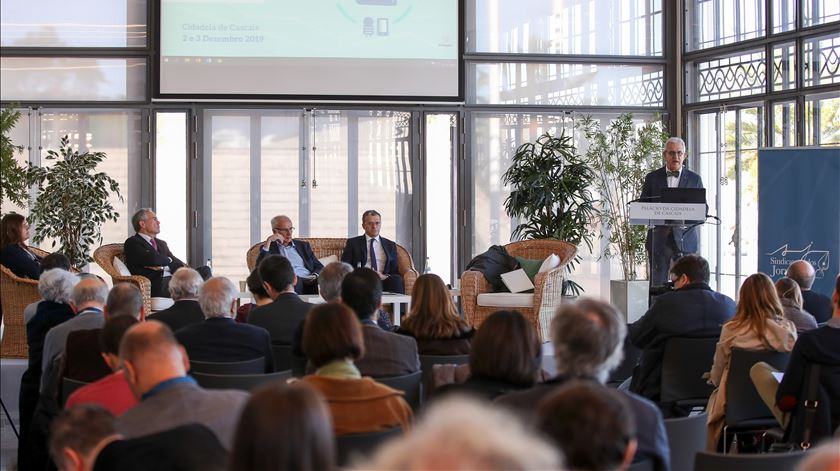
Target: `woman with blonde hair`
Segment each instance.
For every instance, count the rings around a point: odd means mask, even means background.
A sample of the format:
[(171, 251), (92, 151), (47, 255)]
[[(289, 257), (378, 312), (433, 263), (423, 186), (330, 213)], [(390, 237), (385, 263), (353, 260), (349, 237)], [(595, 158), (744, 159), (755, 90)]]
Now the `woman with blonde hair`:
[(408, 315), (403, 321), (399, 333), (414, 337), (417, 342), (419, 354), (428, 355), (449, 355), (468, 354), (470, 350), (470, 340), (475, 331), (465, 322), (461, 319), (450, 293), (440, 277), (434, 274), (424, 274), (417, 278), (412, 291), (412, 306)]
[(711, 396), (707, 407), (708, 419), (708, 436), (707, 447), (711, 452), (717, 449), (725, 417), (726, 380), (729, 371), (732, 348), (738, 348), (756, 351), (768, 351), (791, 352), (797, 337), (795, 325), (784, 317), (784, 311), (771, 279), (763, 273), (757, 273), (748, 277), (741, 287), (735, 315), (732, 319), (723, 325), (710, 374), (710, 380), (716, 387)]
[(817, 323), (814, 317), (809, 313), (803, 309), (803, 299), (799, 285), (792, 278), (783, 277), (776, 281), (775, 288), (783, 308), (785, 317), (793, 322), (796, 327), (798, 333), (817, 328)]

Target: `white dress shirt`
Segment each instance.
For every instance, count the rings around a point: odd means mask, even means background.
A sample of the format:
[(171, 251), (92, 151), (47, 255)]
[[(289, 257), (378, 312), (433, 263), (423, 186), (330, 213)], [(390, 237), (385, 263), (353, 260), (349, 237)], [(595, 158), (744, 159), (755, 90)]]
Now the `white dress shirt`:
[[(373, 269), (379, 273), (383, 273), (386, 260), (386, 256), (379, 236), (372, 238), (365, 234), (365, 240), (367, 251), (368, 252), (365, 267)], [(377, 267), (372, 267), (371, 264), (370, 250), (371, 238), (376, 240), (373, 245), (377, 263)]]
[[(680, 175), (676, 177), (668, 176), (667, 178), (667, 182), (668, 188), (674, 188), (678, 187), (680, 177), (681, 177), (682, 168), (681, 167), (679, 171)], [(667, 172), (667, 167), (666, 170)]]

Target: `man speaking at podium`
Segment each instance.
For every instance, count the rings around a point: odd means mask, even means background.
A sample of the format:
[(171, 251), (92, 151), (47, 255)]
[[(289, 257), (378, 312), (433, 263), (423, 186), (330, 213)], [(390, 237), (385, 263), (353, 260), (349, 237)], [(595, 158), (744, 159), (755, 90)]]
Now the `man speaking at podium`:
[[(655, 226), (648, 232), (645, 245), (650, 265), (650, 286), (659, 286), (669, 281), (669, 271), (671, 263), (682, 256), (688, 254), (696, 253), (698, 245), (698, 230), (696, 226), (688, 228), (669, 226)], [(656, 202), (661, 198), (663, 188), (704, 188), (701, 177), (697, 174), (683, 167), (683, 163), (686, 157), (686, 148), (685, 143), (680, 137), (671, 137), (666, 141), (663, 153), (665, 166), (646, 175), (640, 199), (645, 201)]]

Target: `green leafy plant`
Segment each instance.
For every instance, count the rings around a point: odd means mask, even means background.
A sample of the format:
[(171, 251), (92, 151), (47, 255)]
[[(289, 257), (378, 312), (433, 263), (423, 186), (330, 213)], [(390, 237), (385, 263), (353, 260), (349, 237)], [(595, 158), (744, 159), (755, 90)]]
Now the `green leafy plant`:
[(66, 255), (74, 266), (81, 267), (91, 260), (89, 254), (92, 244), (101, 242), (101, 225), (108, 220), (117, 221), (119, 216), (108, 198), (112, 192), (122, 201), (118, 182), (102, 172), (96, 172), (96, 167), (108, 157), (102, 152), (88, 152), (80, 153), (70, 145), (68, 135), (61, 139), (59, 152), (52, 150), (47, 151), (45, 166), (37, 167), (30, 164), (27, 170), (27, 182), (38, 187), (38, 194), (29, 214), (29, 223), (35, 226), (34, 242), (39, 243), (48, 238), (54, 238), (52, 248), (58, 240), (61, 244), (59, 250)]
[(602, 254), (609, 258), (619, 257), (625, 281), (630, 281), (638, 279), (638, 267), (648, 262), (644, 246), (647, 231), (645, 226), (630, 225), (628, 202), (640, 196), (646, 174), (662, 165), (661, 152), (668, 135), (661, 120), (636, 127), (631, 113), (621, 115), (602, 130), (600, 123), (588, 115), (576, 121), (576, 127), (590, 143), (584, 157), (597, 176), (595, 184), (601, 199), (601, 207), (597, 214), (598, 221), (610, 230), (610, 242)]
[(9, 133), (21, 117), (21, 113), (10, 107), (0, 110), (0, 205), (8, 201), (18, 206), (24, 206), (28, 201), (28, 186), (26, 182), (25, 169), (15, 158), (15, 154), (20, 154), (24, 147), (13, 145)]
[[(502, 176), (503, 182), (511, 186), (512, 190), (504, 204), (508, 215), (521, 221), (514, 229), (512, 236), (516, 239), (551, 239), (564, 240), (577, 246), (584, 242), (592, 250), (592, 235), (590, 224), (597, 213), (591, 190), (595, 175), (578, 153), (572, 137), (563, 130), (558, 138), (547, 133), (537, 138), (535, 142), (522, 144), (515, 150), (510, 167)], [(563, 294), (579, 294), (583, 289), (574, 281), (566, 279), (563, 286)], [(579, 261), (577, 256), (566, 268), (571, 272)]]

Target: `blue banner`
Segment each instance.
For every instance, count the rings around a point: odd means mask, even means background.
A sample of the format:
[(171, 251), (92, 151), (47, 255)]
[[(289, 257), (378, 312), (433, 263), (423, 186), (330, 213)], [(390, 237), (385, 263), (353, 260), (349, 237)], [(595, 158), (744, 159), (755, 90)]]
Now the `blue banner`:
[(758, 270), (772, 276), (774, 281), (783, 277), (789, 264), (797, 260), (807, 260), (816, 268), (816, 279), (812, 290), (831, 296), (834, 290), (834, 280), (840, 269), (840, 148), (780, 148), (776, 149), (760, 149), (758, 156), (759, 215), (758, 222)]

